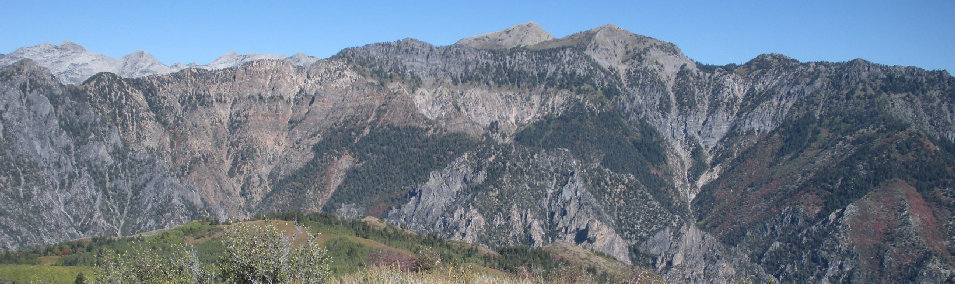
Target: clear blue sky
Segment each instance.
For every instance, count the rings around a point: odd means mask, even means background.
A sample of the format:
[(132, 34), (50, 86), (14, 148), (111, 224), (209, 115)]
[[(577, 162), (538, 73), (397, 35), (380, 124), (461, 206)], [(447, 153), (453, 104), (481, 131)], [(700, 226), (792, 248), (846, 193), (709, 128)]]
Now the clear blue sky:
[(686, 55), (697, 61), (713, 64), (742, 63), (762, 53), (782, 53), (802, 61), (843, 61), (859, 58), (890, 65), (913, 65), (928, 69), (945, 69), (955, 72), (955, 1), (903, 1), (661, 1), (655, 4), (636, 1), (466, 1), (457, 4), (450, 1), (225, 1), (19, 1), (0, 0), (0, 53), (9, 53), (19, 47), (51, 42), (74, 41), (93, 51), (116, 57), (141, 49), (148, 51), (165, 63), (188, 62), (209, 63), (224, 52), (292, 54), (300, 51), (325, 58), (344, 48), (411, 37), (438, 45), (447, 45), (467, 36), (500, 30), (509, 26), (530, 21), (537, 22), (555, 36), (559, 37), (611, 23), (633, 32), (677, 44)]

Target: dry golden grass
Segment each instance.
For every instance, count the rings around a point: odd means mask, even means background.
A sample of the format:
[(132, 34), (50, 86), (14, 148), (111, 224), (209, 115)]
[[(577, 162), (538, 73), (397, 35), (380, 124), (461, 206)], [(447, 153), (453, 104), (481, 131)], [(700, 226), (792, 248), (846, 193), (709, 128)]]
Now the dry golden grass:
[[(425, 272), (403, 271), (395, 267), (371, 267), (352, 274), (344, 275), (330, 280), (331, 283), (353, 284), (358, 283), (388, 283), (392, 284), (435, 283), (441, 284), (448, 283), (471, 283), (475, 284), (492, 283), (549, 283), (605, 283), (605, 280), (599, 280), (592, 275), (574, 270), (566, 271), (558, 275), (543, 276), (539, 274), (529, 273), (508, 274), (500, 271), (472, 265), (463, 266), (444, 266)], [(638, 283), (642, 284), (661, 283), (667, 283), (661, 278), (652, 272), (641, 270), (636, 270), (627, 277), (616, 281), (620, 283)]]
[(424, 272), (414, 272), (402, 271), (398, 268), (386, 267), (372, 267), (353, 274), (345, 275), (336, 279), (332, 279), (332, 283), (354, 284), (355, 283), (384, 283), (388, 284), (407, 283), (435, 283), (439, 284), (446, 283), (473, 283), (477, 284), (482, 283), (538, 283), (502, 273), (495, 273), (491, 271), (477, 269), (470, 267), (448, 267), (440, 268)]

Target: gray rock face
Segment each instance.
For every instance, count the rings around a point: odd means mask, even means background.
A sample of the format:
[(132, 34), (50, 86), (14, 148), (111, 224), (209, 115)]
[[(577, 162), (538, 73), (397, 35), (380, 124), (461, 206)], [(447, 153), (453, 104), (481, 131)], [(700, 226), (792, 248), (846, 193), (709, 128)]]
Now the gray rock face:
[[(762, 55), (741, 66), (697, 65), (672, 44), (633, 34), (611, 24), (555, 40), (533, 23), (439, 47), (411, 39), (347, 49), (324, 61), (300, 54), (291, 57), (227, 54), (208, 65), (163, 65), (143, 51), (118, 60), (91, 53), (75, 44), (43, 45), (0, 56), (0, 114), (0, 247), (4, 250), (86, 236), (128, 234), (172, 226), (198, 217), (241, 218), (262, 212), (335, 210), (348, 218), (370, 213), (413, 230), (494, 247), (570, 242), (632, 264), (653, 266), (670, 280), (682, 282), (778, 281), (811, 282), (948, 281), (952, 278), (955, 213), (952, 144), (955, 134), (955, 80), (948, 73), (878, 65), (859, 60), (843, 63), (801, 63), (781, 55)], [(424, 163), (440, 159), (441, 164), (406, 176), (417, 163), (380, 158), (427, 151), (432, 155), (412, 156)], [(359, 180), (387, 175), (404, 184), (384, 192)], [(352, 195), (373, 195), (374, 203), (342, 192), (347, 187)], [(882, 235), (879, 242), (866, 242), (859, 236)], [(389, 128), (393, 136), (374, 136)], [(864, 220), (882, 220), (883, 228)], [(467, 139), (440, 139), (453, 134)]]
[(91, 110), (88, 104), (74, 96), (75, 89), (59, 85), (46, 70), (30, 61), (21, 61), (0, 70), (0, 116), (3, 122), (2, 150), (0, 154), (0, 188), (2, 192), (0, 199), (0, 225), (4, 232), (0, 237), (0, 248), (7, 250), (31, 244), (40, 244), (94, 235), (119, 236), (177, 225), (199, 217), (209, 216), (209, 209), (195, 188), (184, 182), (172, 173), (167, 164), (146, 152), (133, 150), (126, 146), (115, 126), (103, 123), (103, 118)]
[(654, 260), (658, 271), (672, 271), (666, 275), (671, 282), (700, 282), (704, 280), (708, 282), (730, 282), (734, 280), (745, 279), (756, 282), (762, 282), (776, 278), (765, 273), (762, 268), (750, 262), (747, 256), (738, 250), (723, 244), (717, 239), (693, 225), (689, 224), (682, 227), (669, 227), (659, 231), (640, 245), (641, 250), (658, 258)]

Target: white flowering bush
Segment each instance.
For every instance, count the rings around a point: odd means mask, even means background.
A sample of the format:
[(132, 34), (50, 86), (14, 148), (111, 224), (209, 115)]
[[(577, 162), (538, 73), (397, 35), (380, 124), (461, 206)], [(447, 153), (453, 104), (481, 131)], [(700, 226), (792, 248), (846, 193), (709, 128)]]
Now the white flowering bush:
[(176, 244), (168, 246), (149, 246), (142, 242), (134, 245), (132, 249), (119, 253), (107, 249), (101, 254), (94, 282), (99, 283), (323, 283), (330, 275), (330, 258), (326, 250), (318, 244), (316, 237), (310, 234), (303, 227), (298, 227), (295, 236), (287, 236), (268, 223), (263, 225), (237, 224), (228, 229), (223, 240), (225, 247), (224, 256), (214, 263), (204, 265), (199, 260), (192, 245)]
[(207, 282), (213, 276), (207, 271), (202, 269), (201, 265), (192, 248), (184, 245), (173, 245), (164, 249), (146, 247), (141, 243), (133, 246), (130, 250), (120, 253), (108, 249), (103, 252), (100, 259), (98, 276), (95, 282), (106, 283), (194, 283)]

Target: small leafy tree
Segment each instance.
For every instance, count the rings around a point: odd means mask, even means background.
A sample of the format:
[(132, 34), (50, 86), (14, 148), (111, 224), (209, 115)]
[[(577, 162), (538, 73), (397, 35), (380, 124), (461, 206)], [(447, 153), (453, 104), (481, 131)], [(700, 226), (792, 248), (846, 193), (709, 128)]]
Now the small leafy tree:
[(330, 274), (329, 264), (330, 260), (326, 250), (319, 245), (314, 237), (299, 226), (298, 233), (305, 235), (305, 243), (298, 246), (293, 245), (294, 238), (285, 236), (270, 224), (259, 226), (239, 224), (228, 231), (225, 239), (226, 255), (218, 262), (220, 280), (236, 283), (319, 283), (324, 281)]

